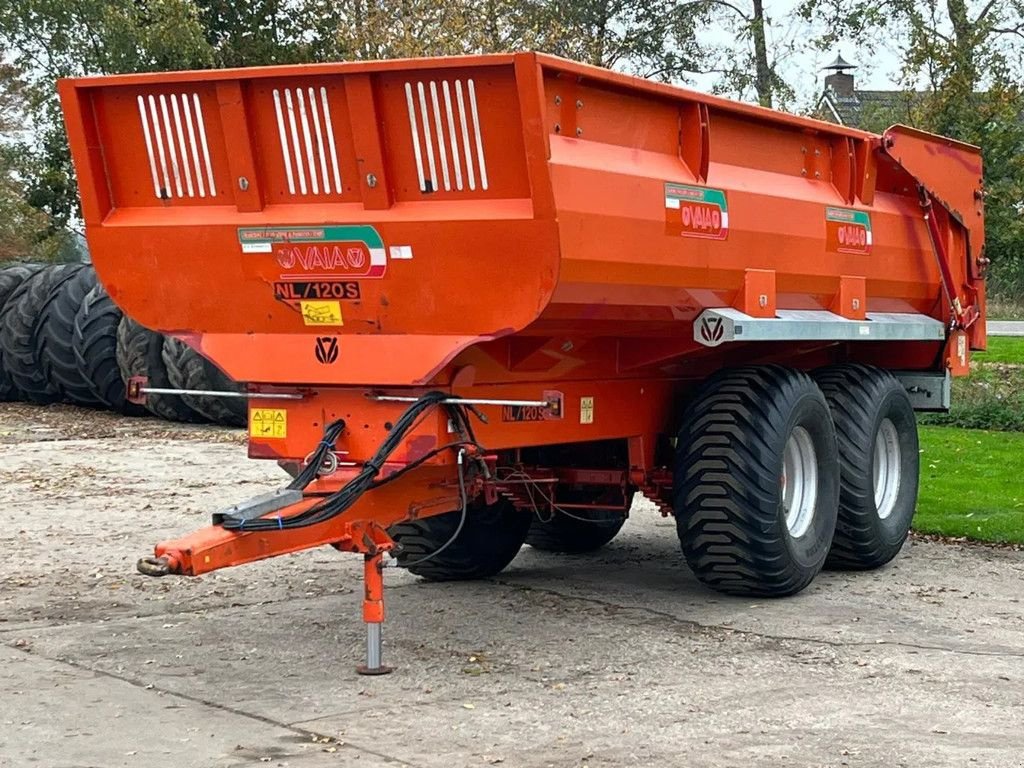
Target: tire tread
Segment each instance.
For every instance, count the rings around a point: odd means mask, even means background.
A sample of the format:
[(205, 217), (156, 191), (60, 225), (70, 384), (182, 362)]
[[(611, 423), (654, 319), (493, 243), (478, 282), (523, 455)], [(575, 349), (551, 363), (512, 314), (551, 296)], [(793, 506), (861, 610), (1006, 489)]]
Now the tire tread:
[(779, 483), (778, 470), (772, 468), (785, 437), (780, 432), (789, 418), (785, 407), (808, 395), (824, 398), (806, 373), (774, 365), (728, 369), (713, 376), (698, 389), (688, 408), (679, 431), (674, 488), (677, 529), (684, 554), (698, 580), (727, 594), (771, 596), (789, 595), (804, 589), (820, 568), (796, 568), (787, 553), (784, 527), (777, 524)]

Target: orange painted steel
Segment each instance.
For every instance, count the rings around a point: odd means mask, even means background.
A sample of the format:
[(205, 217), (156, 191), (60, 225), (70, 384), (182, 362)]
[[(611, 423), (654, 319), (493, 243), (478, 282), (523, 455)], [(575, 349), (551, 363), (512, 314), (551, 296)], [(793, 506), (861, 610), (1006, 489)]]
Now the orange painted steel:
[[(882, 136), (621, 75), (545, 55), (515, 54), (68, 79), (59, 85), (93, 262), (110, 295), (131, 317), (194, 345), (253, 393), (249, 455), (301, 463), (335, 418), (347, 423), (335, 447), (343, 467), (310, 487), (310, 493), (334, 490), (378, 447), (405, 406), (374, 398), (380, 394), (414, 396), (436, 389), (466, 398), (558, 402), (557, 413), (534, 406), (485, 406), (476, 439), (490, 452), (621, 439), (629, 449), (618, 468), (643, 490), (665, 489), (656, 449), (692, 383), (729, 364), (777, 362), (804, 368), (848, 360), (913, 371), (962, 373), (985, 338), (983, 193), (979, 149), (898, 126)], [(293, 532), (235, 533), (214, 527), (156, 548), (178, 572), (197, 573), (325, 543), (368, 553), (382, 543), (364, 529), (458, 508), (456, 453), (442, 451), (392, 485), (371, 490), (339, 519)], [(868, 322), (872, 313), (916, 313), (955, 328), (952, 299), (978, 308), (978, 320), (948, 340), (735, 342), (710, 349), (694, 340), (694, 323), (704, 310), (729, 307), (770, 323), (784, 310), (827, 311), (851, 321)], [(412, 428), (382, 477), (452, 441), (448, 414), (438, 408)], [(933, 203), (936, 249), (918, 196), (921, 185)], [(940, 265), (947, 270), (956, 297), (943, 295)], [(294, 402), (259, 398), (266, 393), (299, 395)]]

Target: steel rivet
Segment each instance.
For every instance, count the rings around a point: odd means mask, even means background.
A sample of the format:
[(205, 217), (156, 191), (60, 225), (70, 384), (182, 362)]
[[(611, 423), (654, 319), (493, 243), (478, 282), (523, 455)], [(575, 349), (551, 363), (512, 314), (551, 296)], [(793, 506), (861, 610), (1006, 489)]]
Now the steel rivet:
[(860, 306), (860, 302), (859, 299), (855, 298), (852, 301), (852, 306), (853, 310), (859, 310)]
[(561, 352), (567, 353), (573, 350), (574, 346), (571, 341), (565, 341), (561, 346)]
[(375, 188), (377, 184), (377, 178), (374, 173), (369, 173), (366, 177), (367, 186), (371, 188)]
[(243, 191), (246, 191), (249, 186), (249, 180), (243, 176), (238, 179), (239, 188)]
[(767, 307), (768, 303), (768, 296), (762, 293), (759, 297), (759, 307), (763, 308)]
[(561, 128), (560, 124), (556, 123), (554, 127), (554, 129), (556, 133), (560, 133), (561, 132)]
[(557, 94), (554, 99), (554, 103), (557, 105), (561, 105), (561, 97)]
[(576, 134), (577, 136), (581, 136), (583, 132), (583, 129), (578, 127), (576, 130)]
[(583, 108), (583, 104), (582, 100), (577, 100), (576, 103), (576, 107), (577, 109), (581, 109)]

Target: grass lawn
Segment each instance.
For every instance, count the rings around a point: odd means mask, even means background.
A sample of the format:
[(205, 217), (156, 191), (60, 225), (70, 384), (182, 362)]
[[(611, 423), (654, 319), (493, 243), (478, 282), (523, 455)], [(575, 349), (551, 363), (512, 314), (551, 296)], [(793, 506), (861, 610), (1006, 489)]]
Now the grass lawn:
[(934, 426), (920, 426), (921, 474), (918, 508), (912, 525), (919, 532), (989, 541), (1024, 543), (1024, 433), (995, 432)]
[[(989, 350), (983, 353), (973, 353), (971, 376), (953, 380), (952, 405), (949, 414), (920, 414), (919, 423), (935, 426), (956, 426), (970, 429), (1014, 431), (1024, 432), (1024, 338), (1008, 337), (989, 337)], [(1024, 471), (1024, 457), (1020, 463)]]
[(991, 363), (995, 362), (1017, 364), (1024, 364), (1024, 337), (988, 337), (988, 351), (972, 353), (972, 358), (980, 363)]

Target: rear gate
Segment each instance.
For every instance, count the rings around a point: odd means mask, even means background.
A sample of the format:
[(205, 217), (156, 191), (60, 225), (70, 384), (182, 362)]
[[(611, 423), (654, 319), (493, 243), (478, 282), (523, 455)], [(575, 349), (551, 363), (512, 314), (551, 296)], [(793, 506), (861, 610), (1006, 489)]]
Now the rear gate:
[[(131, 76), (65, 81), (60, 86), (73, 153), (79, 169), (90, 247), (99, 274), (115, 301), (143, 324), (187, 338), (240, 380), (410, 383), (422, 380), (467, 344), (518, 330), (532, 322), (549, 299), (558, 266), (554, 222), (539, 220), (531, 196), (527, 142), (543, 151), (542, 127), (523, 120), (523, 92), (535, 102), (537, 91), (517, 82), (513, 57), (490, 57), (439, 68), (412, 62), (315, 66)], [(375, 366), (366, 359), (384, 357), (392, 362)], [(294, 334), (310, 337), (296, 345)]]

